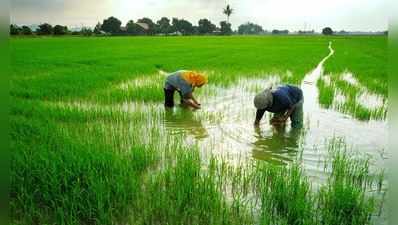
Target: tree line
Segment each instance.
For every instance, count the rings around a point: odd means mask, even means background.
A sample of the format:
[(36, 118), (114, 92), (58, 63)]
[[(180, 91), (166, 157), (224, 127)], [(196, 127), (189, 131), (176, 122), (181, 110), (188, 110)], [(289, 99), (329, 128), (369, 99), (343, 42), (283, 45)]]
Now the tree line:
[(221, 21), (218, 26), (214, 24), (208, 19), (204, 18), (199, 20), (197, 25), (194, 25), (190, 22), (184, 19), (174, 18), (170, 19), (166, 17), (163, 17), (159, 20), (155, 22), (149, 18), (144, 17), (135, 21), (131, 20), (124, 26), (122, 26), (122, 22), (117, 18), (112, 16), (106, 19), (104, 19), (102, 23), (99, 22), (94, 28), (84, 27), (79, 30), (81, 31), (70, 31), (67, 26), (59, 25), (52, 26), (50, 23), (44, 23), (39, 25), (36, 30), (32, 30), (29, 26), (19, 26), (15, 24), (10, 24), (10, 34), (13, 35), (64, 35), (68, 34), (93, 35), (170, 35), (229, 35), (233, 33), (230, 22), (225, 21)]
[[(163, 17), (155, 23), (149, 18), (142, 18), (135, 21), (131, 20), (124, 26), (122, 26), (122, 22), (115, 17), (109, 17), (96, 25), (93, 29), (85, 26), (78, 31), (70, 31), (67, 26), (59, 25), (52, 26), (51, 24), (46, 23), (40, 24), (36, 30), (32, 30), (29, 26), (18, 26), (14, 24), (10, 24), (10, 34), (13, 35), (68, 35), (84, 35), (88, 36), (95, 35), (135, 35), (139, 36), (146, 35), (150, 36), (155, 35), (228, 35), (232, 34), (253, 35), (267, 33), (260, 25), (249, 22), (240, 25), (237, 30), (233, 31), (229, 22), (225, 21), (220, 22), (219, 27), (208, 19), (205, 18), (198, 21), (197, 26), (184, 19), (172, 18), (172, 21), (166, 17)], [(288, 34), (289, 30), (272, 30), (272, 34)]]

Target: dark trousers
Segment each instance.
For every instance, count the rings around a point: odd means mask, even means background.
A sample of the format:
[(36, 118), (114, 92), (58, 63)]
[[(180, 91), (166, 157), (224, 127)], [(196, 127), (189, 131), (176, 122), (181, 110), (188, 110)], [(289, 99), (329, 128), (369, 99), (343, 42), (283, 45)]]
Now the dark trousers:
[(165, 103), (164, 102), (165, 107), (174, 107), (174, 92), (176, 91), (178, 92), (180, 96), (180, 101), (182, 105), (183, 101), (183, 97), (181, 93), (181, 92), (175, 89), (164, 89)]

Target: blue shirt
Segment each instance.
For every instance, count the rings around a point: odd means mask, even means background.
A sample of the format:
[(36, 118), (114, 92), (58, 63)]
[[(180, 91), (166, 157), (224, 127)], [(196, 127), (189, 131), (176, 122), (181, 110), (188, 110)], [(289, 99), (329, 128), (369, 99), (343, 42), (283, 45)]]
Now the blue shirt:
[(291, 108), (296, 104), (303, 98), (303, 94), (301, 89), (295, 86), (289, 85), (284, 85), (286, 86), (281, 86), (276, 89), (276, 90), (272, 92), (273, 98), (273, 105), (265, 109), (268, 111), (274, 113), (279, 113), (284, 112)]
[(181, 92), (182, 96), (184, 96), (184, 97), (188, 94), (192, 93), (193, 92), (193, 88), (191, 84), (190, 84), (185, 80), (181, 77), (183, 70), (181, 70), (168, 75), (168, 78), (167, 76), (165, 84), (164, 88), (168, 90), (177, 90)]
[(301, 89), (295, 86), (289, 85), (284, 85), (286, 86), (281, 86), (276, 89), (276, 90), (272, 92), (273, 100), (273, 105), (264, 109), (258, 109), (256, 113), (256, 121), (260, 121), (266, 111), (268, 111), (274, 113), (283, 113), (295, 106), (296, 104), (301, 102), (303, 99), (303, 93)]

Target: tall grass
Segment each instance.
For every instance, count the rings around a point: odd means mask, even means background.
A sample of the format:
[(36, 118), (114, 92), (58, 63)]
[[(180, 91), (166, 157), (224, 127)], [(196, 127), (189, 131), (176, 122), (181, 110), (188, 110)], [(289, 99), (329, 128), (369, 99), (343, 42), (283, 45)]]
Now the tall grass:
[(26, 224), (111, 224), (116, 219), (122, 220), (129, 211), (128, 205), (134, 204), (141, 186), (140, 177), (142, 173), (154, 160), (153, 152), (143, 147), (134, 146), (128, 154), (121, 154), (105, 149), (103, 145), (92, 143), (88, 144), (78, 143), (61, 130), (56, 129), (53, 125), (19, 118), (11, 121), (14, 131), (11, 135), (13, 139), (11, 169), (11, 217), (20, 223)]
[(311, 191), (311, 187), (308, 179), (304, 174), (301, 168), (296, 163), (290, 167), (281, 167), (259, 163), (256, 173), (257, 173), (259, 180), (255, 183), (258, 188), (258, 193), (261, 200), (261, 224), (278, 224), (281, 222), (288, 224), (314, 224), (314, 214), (313, 216), (314, 200)]
[(331, 160), (328, 170), (331, 174), (326, 184), (319, 190), (319, 209), (321, 217), (320, 220), (322, 224), (371, 224), (371, 216), (375, 209), (375, 198), (366, 194), (378, 183), (370, 174), (369, 159), (354, 158), (349, 156), (346, 144), (338, 139), (334, 139), (329, 145), (329, 149)]
[(336, 91), (334, 86), (326, 84), (324, 80), (321, 78), (322, 79), (318, 79), (317, 84), (318, 89), (320, 93), (318, 98), (319, 102), (320, 105), (326, 108), (329, 108), (334, 105), (333, 104), (335, 95), (335, 91)]

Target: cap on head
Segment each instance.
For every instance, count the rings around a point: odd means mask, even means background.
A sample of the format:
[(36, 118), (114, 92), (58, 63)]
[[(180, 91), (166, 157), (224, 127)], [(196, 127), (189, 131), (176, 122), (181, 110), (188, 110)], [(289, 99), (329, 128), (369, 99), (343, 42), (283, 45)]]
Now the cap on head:
[(257, 109), (264, 109), (270, 106), (272, 106), (273, 100), (273, 98), (271, 88), (268, 88), (255, 96), (254, 100), (254, 104)]

